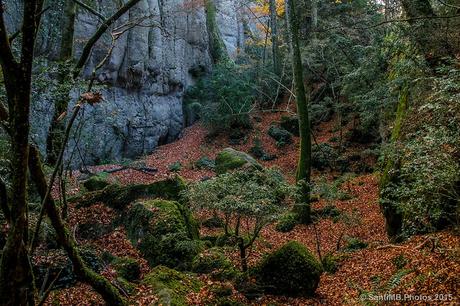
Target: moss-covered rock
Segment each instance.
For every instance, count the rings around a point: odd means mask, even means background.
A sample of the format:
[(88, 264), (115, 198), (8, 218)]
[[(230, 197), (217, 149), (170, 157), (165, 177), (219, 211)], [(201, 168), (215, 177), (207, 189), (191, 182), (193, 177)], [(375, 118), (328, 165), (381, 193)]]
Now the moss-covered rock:
[(175, 177), (149, 184), (137, 184), (125, 186), (121, 186), (116, 184), (109, 185), (101, 190), (87, 193), (81, 196), (68, 199), (70, 203), (78, 203), (78, 207), (83, 207), (90, 206), (98, 202), (102, 202), (111, 207), (117, 209), (124, 209), (129, 204), (137, 199), (144, 197), (159, 198), (170, 200), (180, 200), (180, 193), (185, 190), (186, 186), (184, 179), (179, 176), (175, 176)]
[(191, 268), (193, 272), (207, 274), (212, 272), (218, 270), (228, 269), (232, 267), (230, 260), (226, 257), (220, 249), (216, 248), (212, 248), (207, 250), (206, 250), (195, 257), (192, 264)]
[(186, 296), (190, 293), (199, 291), (203, 285), (194, 275), (187, 274), (162, 266), (156, 266), (150, 273), (146, 275), (142, 283), (147, 286), (153, 289), (154, 294), (161, 298), (156, 305), (163, 305), (180, 306), (187, 305)]
[(82, 182), (82, 184), (85, 188), (86, 190), (91, 191), (95, 191), (103, 189), (110, 184), (107, 179), (106, 177), (99, 175), (95, 175)]
[(248, 154), (244, 152), (238, 151), (232, 148), (226, 148), (220, 152), (217, 156), (215, 161), (216, 167), (216, 173), (221, 174), (225, 173), (231, 170), (242, 168), (247, 168), (262, 169), (262, 166), (252, 157)]
[(130, 282), (134, 281), (139, 280), (141, 274), (140, 265), (135, 259), (127, 257), (117, 257), (119, 258), (115, 258), (112, 262), (112, 265), (117, 272), (118, 276)]
[(318, 261), (305, 246), (295, 241), (290, 241), (275, 252), (269, 255), (259, 264), (255, 270), (255, 275), (258, 283), (265, 287), (267, 292), (291, 296), (299, 296), (297, 295), (309, 296), (313, 295), (318, 285), (322, 270), (321, 265)]
[(202, 248), (202, 242), (197, 240), (199, 237), (198, 227), (190, 212), (186, 207), (179, 203), (174, 201), (160, 200), (150, 200), (134, 204), (123, 216), (122, 220), (127, 230), (128, 237), (148, 261), (151, 266), (155, 266), (160, 264), (172, 267), (177, 267), (184, 268), (190, 263), (194, 256), (200, 252)]
[(275, 125), (271, 125), (268, 131), (268, 135), (274, 139), (276, 140), (276, 142), (277, 146), (281, 147), (286, 145), (292, 143), (292, 134), (286, 130)]

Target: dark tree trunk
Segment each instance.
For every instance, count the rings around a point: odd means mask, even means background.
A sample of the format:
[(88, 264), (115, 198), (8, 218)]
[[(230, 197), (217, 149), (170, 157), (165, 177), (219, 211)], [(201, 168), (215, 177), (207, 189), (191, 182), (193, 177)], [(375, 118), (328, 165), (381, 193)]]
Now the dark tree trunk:
[(311, 220), (310, 193), (311, 157), (311, 147), (310, 124), (308, 110), (308, 102), (304, 82), (303, 73), (303, 69), (300, 51), (299, 34), (299, 22), (297, 14), (297, 8), (295, 0), (289, 0), (289, 18), (291, 27), (292, 57), (293, 68), (296, 93), (297, 109), (299, 120), (300, 148), (296, 177), (297, 181), (301, 183), (301, 196), (299, 200), (296, 204), (295, 209), (298, 214), (300, 222), (308, 224)]

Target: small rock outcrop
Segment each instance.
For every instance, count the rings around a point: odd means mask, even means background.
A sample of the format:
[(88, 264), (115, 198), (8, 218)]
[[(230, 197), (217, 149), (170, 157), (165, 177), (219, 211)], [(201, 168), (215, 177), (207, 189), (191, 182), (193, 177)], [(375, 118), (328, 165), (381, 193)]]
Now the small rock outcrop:
[(275, 252), (269, 255), (260, 263), (256, 269), (256, 279), (269, 293), (293, 296), (312, 296), (318, 286), (322, 270), (321, 265), (318, 261), (305, 246), (295, 241), (290, 241)]
[(232, 148), (226, 148), (220, 152), (217, 156), (215, 162), (215, 169), (216, 173), (221, 174), (225, 173), (231, 170), (242, 168), (247, 168), (262, 169), (262, 167), (253, 157), (248, 154), (244, 152), (238, 151)]

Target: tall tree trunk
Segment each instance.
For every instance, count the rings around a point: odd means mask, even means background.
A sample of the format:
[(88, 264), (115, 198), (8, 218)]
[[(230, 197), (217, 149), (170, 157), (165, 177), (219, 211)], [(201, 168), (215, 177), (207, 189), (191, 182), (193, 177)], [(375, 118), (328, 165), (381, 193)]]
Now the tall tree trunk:
[(276, 6), (276, 1), (274, 0), (269, 0), (270, 21), (271, 31), (272, 52), (273, 64), (274, 73), (278, 76), (281, 76), (281, 63), (279, 46), (278, 31), (277, 13)]
[(61, 24), (62, 32), (59, 61), (58, 65), (59, 69), (58, 76), (58, 87), (54, 94), (55, 101), (55, 108), (51, 123), (48, 132), (46, 144), (46, 152), (47, 157), (46, 162), (50, 165), (55, 166), (59, 152), (62, 146), (62, 140), (65, 127), (64, 120), (58, 120), (62, 113), (66, 112), (68, 107), (72, 85), (72, 77), (70, 65), (67, 61), (71, 61), (73, 54), (74, 28), (76, 13), (76, 3), (72, 0), (66, 0), (63, 19)]
[(0, 264), (0, 305), (33, 305), (35, 295), (34, 280), (27, 247), (28, 239), (28, 218), (27, 185), (29, 122), (31, 95), (32, 68), (36, 35), (40, 20), (37, 14), (41, 9), (43, 3), (32, 0), (24, 4), (22, 33), (21, 62), (17, 63), (11, 50), (3, 16), (3, 8), (0, 4), (0, 64), (4, 73), (5, 85), (9, 111), (9, 121), (12, 150), (11, 162), (12, 170), (11, 205), (7, 205), (10, 217), (8, 237), (2, 253)]
[(299, 39), (299, 21), (297, 15), (297, 8), (295, 0), (289, 0), (289, 17), (291, 26), (292, 58), (296, 93), (297, 109), (299, 120), (300, 148), (296, 177), (297, 181), (301, 184), (301, 196), (296, 206), (296, 211), (302, 223), (307, 223), (311, 221), (310, 194), (311, 157), (311, 145), (310, 124), (308, 110), (308, 104), (303, 75), (303, 67), (301, 57)]
[(206, 23), (209, 42), (210, 51), (211, 57), (214, 63), (229, 61), (228, 53), (225, 45), (223, 41), (217, 24), (216, 17), (216, 8), (214, 0), (204, 0), (206, 15)]

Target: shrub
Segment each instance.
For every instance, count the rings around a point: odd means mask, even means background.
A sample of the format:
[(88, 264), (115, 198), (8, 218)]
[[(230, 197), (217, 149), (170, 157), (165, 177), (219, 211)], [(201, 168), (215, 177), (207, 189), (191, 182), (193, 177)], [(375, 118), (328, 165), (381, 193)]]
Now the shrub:
[(252, 148), (251, 146), (249, 153), (258, 159), (265, 161), (267, 161), (272, 160), (276, 158), (276, 156), (266, 153), (262, 145), (262, 143), (261, 141), (258, 137), (254, 139), (254, 144)]
[(312, 166), (319, 170), (323, 170), (326, 168), (333, 168), (334, 164), (338, 157), (336, 150), (330, 145), (326, 143), (321, 143), (312, 147), (312, 155), (311, 160)]
[(250, 126), (250, 120), (249, 113), (251, 112), (255, 98), (254, 85), (249, 71), (243, 67), (230, 63), (222, 63), (213, 68), (212, 73), (199, 81), (196, 85), (189, 88), (184, 97), (184, 103), (189, 109), (194, 108), (206, 126), (214, 132), (219, 132), (238, 127), (246, 127)]
[(321, 263), (324, 271), (325, 271), (332, 274), (336, 272), (338, 270), (340, 263), (341, 257), (333, 254), (334, 253), (328, 253), (322, 258)]
[(206, 156), (204, 156), (195, 162), (195, 167), (199, 169), (201, 169), (214, 170), (215, 166), (215, 161)]
[(273, 138), (276, 142), (277, 146), (282, 147), (288, 144), (292, 143), (292, 134), (286, 130), (285, 130), (275, 125), (271, 125), (268, 131), (268, 135)]
[(354, 251), (366, 248), (368, 245), (366, 242), (361, 240), (361, 239), (354, 237), (350, 237), (347, 239), (347, 243), (345, 249), (349, 251)]
[(289, 232), (294, 229), (296, 224), (298, 224), (297, 215), (294, 213), (286, 213), (281, 216), (275, 228), (277, 231), (285, 233), (285, 232)]
[(275, 294), (286, 295), (290, 296), (305, 295), (309, 296), (313, 295), (319, 283), (320, 276), (322, 272), (321, 264), (318, 261), (305, 246), (295, 241), (290, 241), (279, 249), (262, 260), (260, 264), (256, 267), (255, 274), (258, 283), (265, 287), (268, 292)]
[(178, 161), (177, 161), (173, 163), (168, 166), (169, 171), (172, 172), (179, 172), (182, 168), (182, 164)]
[[(224, 221), (225, 241), (234, 240), (240, 249), (243, 270), (246, 270), (246, 250), (251, 247), (263, 227), (270, 223), (275, 221), (277, 217), (284, 209), (282, 205), (284, 200), (292, 194), (292, 190), (285, 182), (282, 176), (276, 171), (272, 169), (266, 170), (238, 171), (222, 174), (217, 177), (202, 182), (196, 183), (185, 193), (191, 205), (196, 209), (206, 209), (215, 211), (221, 215)], [(249, 224), (250, 226), (243, 226), (243, 224)], [(215, 243), (218, 244), (220, 239)]]

